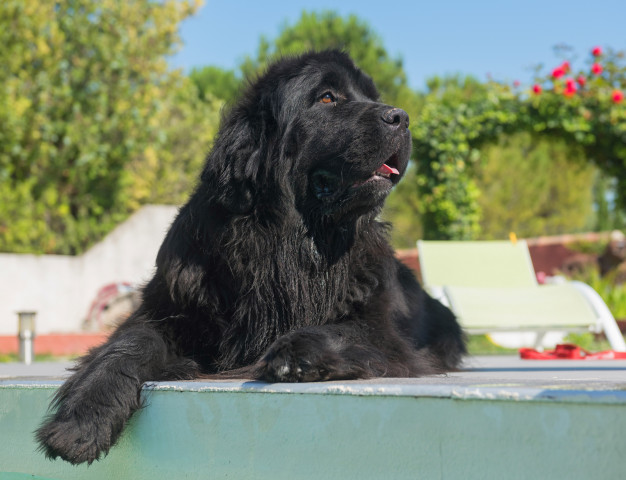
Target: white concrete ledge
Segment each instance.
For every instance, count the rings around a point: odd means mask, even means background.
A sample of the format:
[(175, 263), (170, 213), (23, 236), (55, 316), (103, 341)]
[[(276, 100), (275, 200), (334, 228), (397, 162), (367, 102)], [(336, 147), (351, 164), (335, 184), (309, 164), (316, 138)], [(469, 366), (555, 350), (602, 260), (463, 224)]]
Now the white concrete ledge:
[[(422, 384), (412, 379), (389, 379), (384, 384), (379, 380), (372, 382), (363, 381), (290, 384), (271, 384), (253, 381), (215, 381), (155, 382), (144, 387), (145, 392), (166, 391), (204, 393), (290, 394), (374, 396), (392, 397), (434, 398), (465, 400), (566, 402), (583, 403), (626, 405), (626, 382), (622, 385), (612, 386), (602, 383), (587, 383), (581, 386), (576, 385), (548, 384), (544, 386), (526, 386), (522, 383), (461, 385), (455, 384), (444, 385)], [(0, 388), (41, 389), (56, 389), (62, 384), (63, 380), (48, 380), (6, 379), (0, 381)]]

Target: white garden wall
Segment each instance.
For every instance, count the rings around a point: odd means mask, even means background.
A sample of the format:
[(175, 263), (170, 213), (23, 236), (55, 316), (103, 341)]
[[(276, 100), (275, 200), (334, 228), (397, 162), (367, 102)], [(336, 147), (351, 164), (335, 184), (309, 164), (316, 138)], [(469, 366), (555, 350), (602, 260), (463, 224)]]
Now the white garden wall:
[(178, 210), (177, 206), (144, 206), (101, 241), (81, 256), (0, 254), (0, 336), (17, 334), (17, 311), (37, 311), (36, 332), (41, 333), (74, 332), (79, 330), (99, 289), (108, 284), (118, 282), (129, 282), (133, 284), (141, 284), (148, 280), (153, 272), (157, 251)]

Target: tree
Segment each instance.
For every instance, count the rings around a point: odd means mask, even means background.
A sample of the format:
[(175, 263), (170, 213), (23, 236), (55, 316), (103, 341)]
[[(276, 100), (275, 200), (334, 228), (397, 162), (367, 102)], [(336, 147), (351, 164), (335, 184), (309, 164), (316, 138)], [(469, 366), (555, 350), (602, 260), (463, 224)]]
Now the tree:
[(225, 70), (219, 67), (213, 66), (209, 66), (201, 68), (195, 68), (190, 72), (189, 77), (196, 86), (200, 97), (204, 101), (211, 101), (211, 99), (217, 99), (223, 101), (227, 104), (233, 104), (237, 98), (242, 87), (242, 80), (231, 70)]
[(180, 205), (184, 203), (195, 186), (203, 164), (219, 126), (220, 112), (225, 102), (217, 99), (208, 94), (203, 101), (198, 99), (199, 93), (194, 83), (188, 78), (173, 72), (171, 85), (154, 120), (160, 130), (154, 142), (147, 145), (139, 155), (127, 166), (130, 176), (129, 200), (127, 206), (132, 211), (147, 203), (168, 204)]
[(164, 0), (157, 2), (146, 0), (122, 2), (115, 0), (68, 0), (64, 2), (5, 0), (0, 5), (0, 108), (0, 251), (76, 253), (99, 238), (135, 209), (136, 181), (131, 166), (150, 159), (150, 151), (158, 158), (168, 139), (160, 123), (171, 105), (171, 95), (187, 86), (180, 76), (168, 71), (166, 56), (171, 54), (178, 42), (177, 29), (180, 21), (195, 11), (199, 1)]
[(596, 169), (586, 161), (583, 149), (578, 146), (570, 147), (564, 140), (532, 135), (526, 132), (501, 137), (495, 144), (486, 145), (482, 150), (483, 161), (477, 169), (476, 182), (481, 194), (478, 199), (481, 215), (481, 239), (506, 239), (511, 231), (521, 237), (528, 237), (569, 233), (583, 230), (590, 225), (593, 201), (592, 190)]

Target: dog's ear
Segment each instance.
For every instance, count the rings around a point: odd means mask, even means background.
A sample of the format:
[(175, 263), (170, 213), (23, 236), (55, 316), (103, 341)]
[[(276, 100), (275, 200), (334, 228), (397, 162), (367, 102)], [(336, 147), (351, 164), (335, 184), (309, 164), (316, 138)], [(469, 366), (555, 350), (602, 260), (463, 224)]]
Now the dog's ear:
[(263, 175), (264, 165), (264, 159), (267, 154), (267, 138), (269, 134), (266, 119), (261, 115), (251, 115), (250, 111), (240, 106), (235, 106), (225, 118), (215, 140), (214, 146), (208, 157), (201, 177), (202, 181), (208, 184), (216, 200), (228, 210), (239, 214), (248, 212), (252, 209), (258, 194), (258, 186), (264, 184), (259, 177)]

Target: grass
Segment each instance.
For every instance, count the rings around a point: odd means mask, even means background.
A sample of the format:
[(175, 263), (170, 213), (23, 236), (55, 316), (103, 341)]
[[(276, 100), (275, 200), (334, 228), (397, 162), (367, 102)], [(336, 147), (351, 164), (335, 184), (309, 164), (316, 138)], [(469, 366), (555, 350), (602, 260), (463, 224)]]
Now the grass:
[(610, 344), (603, 335), (596, 335), (589, 333), (574, 334), (573, 333), (565, 337), (565, 342), (577, 345), (583, 349), (592, 352), (598, 352), (612, 349)]
[(487, 335), (468, 335), (467, 348), (470, 355), (518, 355), (518, 349), (511, 349), (500, 346), (492, 342)]
[[(73, 360), (79, 356), (57, 356), (50, 354), (36, 354), (34, 360), (36, 362), (47, 362), (64, 361)], [(19, 357), (17, 353), (1, 354), (0, 352), (0, 363), (6, 363), (17, 362), (19, 361)]]
[(3, 363), (14, 362), (18, 361), (18, 355), (16, 354), (0, 354), (0, 363)]
[[(518, 350), (502, 347), (494, 343), (485, 335), (470, 335), (468, 338), (467, 348), (470, 355), (518, 355)], [(595, 335), (591, 333), (582, 333), (580, 334), (569, 334), (564, 338), (563, 343), (571, 343), (577, 345), (583, 349), (592, 352), (611, 350), (611, 346), (603, 335)]]

